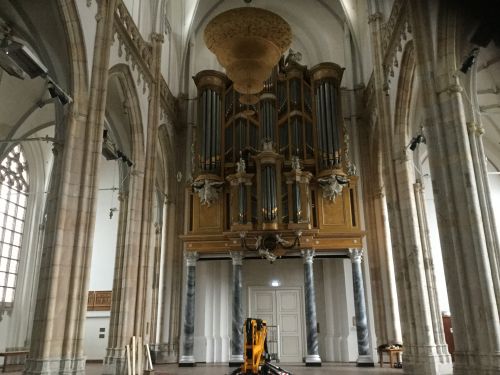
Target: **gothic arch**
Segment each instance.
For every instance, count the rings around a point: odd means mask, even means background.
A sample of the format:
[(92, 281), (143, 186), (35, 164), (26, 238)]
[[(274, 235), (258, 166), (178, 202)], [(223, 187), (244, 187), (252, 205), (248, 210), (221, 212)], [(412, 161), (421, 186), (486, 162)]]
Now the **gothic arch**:
[(116, 81), (119, 94), (124, 98), (124, 102), (121, 103), (123, 107), (122, 109), (128, 120), (129, 121), (125, 129), (118, 129), (116, 124), (113, 130), (121, 143), (120, 147), (123, 147), (129, 151), (134, 163), (143, 163), (144, 155), (144, 125), (142, 122), (141, 109), (135, 83), (129, 68), (127, 64), (118, 64), (109, 69), (108, 87), (114, 81)]
[(410, 118), (412, 99), (414, 92), (415, 60), (414, 47), (413, 40), (407, 43), (403, 52), (401, 67), (398, 83), (395, 111), (394, 126), (395, 137), (393, 143), (393, 148), (394, 152), (399, 153), (404, 150), (411, 136), (410, 131)]

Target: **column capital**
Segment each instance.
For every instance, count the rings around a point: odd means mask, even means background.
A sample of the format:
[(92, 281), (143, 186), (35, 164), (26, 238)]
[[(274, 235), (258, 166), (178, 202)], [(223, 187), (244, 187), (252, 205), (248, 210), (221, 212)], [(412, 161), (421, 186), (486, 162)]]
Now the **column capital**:
[(467, 126), (468, 130), (471, 134), (483, 135), (485, 132), (485, 130), (483, 126), (482, 125), (475, 122), (467, 122)]
[(162, 33), (157, 33), (153, 32), (152, 34), (151, 32), (151, 41), (154, 42), (163, 43), (164, 41), (164, 37)]
[(187, 266), (196, 266), (196, 263), (199, 257), (198, 253), (194, 251), (187, 251), (184, 253), (184, 257), (186, 265)]
[(243, 256), (243, 252), (241, 251), (230, 251), (230, 255), (232, 259), (232, 264), (235, 265), (242, 265)]
[(377, 12), (370, 14), (368, 17), (368, 22), (369, 24), (376, 21), (381, 20), (383, 16), (381, 12)]
[(301, 250), (301, 254), (304, 259), (304, 263), (312, 264), (313, 263), (313, 259), (315, 255), (315, 250), (313, 249), (303, 249), (305, 250)]
[(364, 250), (362, 249), (349, 249), (349, 256), (351, 260), (352, 263), (361, 263), (363, 259), (363, 254)]
[(118, 196), (118, 200), (121, 202), (123, 202), (127, 200), (128, 199), (128, 195), (129, 195), (127, 191), (119, 191)]

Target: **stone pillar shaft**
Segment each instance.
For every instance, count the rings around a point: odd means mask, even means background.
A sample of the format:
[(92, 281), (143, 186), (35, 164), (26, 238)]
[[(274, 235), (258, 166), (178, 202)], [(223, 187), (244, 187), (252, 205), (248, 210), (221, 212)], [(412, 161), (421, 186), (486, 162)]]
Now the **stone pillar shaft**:
[(488, 243), (484, 222), (487, 218), (481, 208), (481, 190), (477, 175), (484, 172), (474, 168), (474, 158), (467, 132), (463, 89), (456, 74), (456, 59), (455, 46), (463, 41), (457, 32), (465, 22), (457, 8), (448, 6), (441, 12), (436, 30), (439, 36), (434, 46), (428, 35), (433, 29), (434, 3), (430, 1), (409, 2), (410, 20), (414, 34), (419, 77), (427, 112), (425, 127), (428, 139), (433, 139), (427, 145), (430, 169), (433, 180), (433, 191), (436, 205), (438, 224), (455, 339), (454, 374), (490, 375), (500, 372), (500, 319), (496, 293), (494, 275), (498, 273), (498, 267), (489, 256)]
[[(109, 341), (106, 356), (104, 362), (104, 373), (109, 374), (121, 373), (125, 370), (126, 360), (124, 348), (130, 341), (132, 336), (140, 336), (144, 343), (149, 343), (153, 314), (153, 296), (154, 248), (150, 237), (155, 233), (152, 221), (152, 211), (154, 184), (154, 162), (157, 137), (156, 129), (158, 128), (160, 91), (158, 82), (152, 82), (150, 86), (150, 100), (148, 108), (147, 139), (145, 151), (139, 145), (132, 155), (134, 164), (133, 168), (144, 172), (144, 174), (131, 174), (128, 188), (130, 192), (127, 196), (128, 201), (125, 206), (121, 201), (119, 231), (115, 261), (115, 270), (113, 290), (113, 300), (111, 312)], [(153, 63), (151, 68), (158, 79), (160, 74), (159, 67), (161, 55), (162, 38), (153, 33), (152, 38)], [(132, 106), (135, 110), (130, 112), (130, 121), (134, 124), (133, 129), (141, 129), (138, 104), (132, 101)]]
[(432, 258), (427, 219), (425, 204), (425, 198), (423, 192), (423, 186), (419, 180), (414, 185), (414, 189), (417, 213), (421, 239), (423, 257), (429, 300), (429, 304), (432, 322), (433, 333), (437, 351), (441, 358), (441, 363), (451, 363), (451, 357), (448, 351), (447, 345), (445, 341), (442, 318), (437, 297), (435, 273), (434, 272), (434, 263)]
[(313, 268), (313, 264), (314, 250), (303, 250), (302, 255), (304, 259), (304, 278), (305, 300), (305, 313), (306, 323), (307, 345), (307, 353), (305, 361), (307, 366), (321, 366), (321, 359), (319, 355), (317, 326), (316, 309), (316, 303), (314, 279)]
[(349, 254), (351, 258), (352, 266), (353, 285), (355, 305), (356, 321), (358, 348), (358, 358), (357, 362), (358, 366), (373, 366), (373, 360), (370, 354), (369, 334), (368, 325), (368, 321), (365, 298), (363, 276), (361, 264), (363, 252), (363, 249), (350, 249)]
[(381, 14), (376, 12), (370, 18), (370, 27), (372, 34), (375, 68), (374, 73), (375, 93), (379, 115), (378, 123), (380, 124), (385, 185), (395, 267), (398, 271), (396, 275), (405, 353), (405, 368), (409, 373), (428, 374), (436, 375), (440, 372), (440, 361), (433, 333), (433, 321), (429, 304), (434, 297), (429, 295), (422, 251), (420, 231), (415, 204), (413, 185), (414, 178), (412, 170), (413, 166), (408, 157), (406, 147), (407, 140), (401, 137), (394, 139), (393, 118), (396, 118), (396, 128), (408, 128), (406, 109), (403, 104), (406, 93), (411, 91), (412, 81), (406, 78), (410, 76), (414, 62), (413, 44), (409, 44), (404, 52), (406, 56), (405, 63), (401, 68), (400, 81), (396, 101), (396, 113), (391, 113), (390, 99), (387, 94), (388, 81), (383, 68), (383, 46)]
[(164, 262), (162, 266), (164, 274), (161, 287), (162, 299), (159, 346), (156, 356), (157, 363), (168, 363), (177, 362), (177, 342), (175, 338), (175, 331), (173, 328), (173, 323), (180, 311), (177, 295), (179, 294), (178, 285), (175, 281), (179, 272), (174, 272), (176, 266), (181, 267), (175, 260), (176, 254), (175, 247), (177, 239), (176, 222), (177, 206), (175, 201), (171, 201), (166, 197), (167, 208), (166, 211), (166, 217), (164, 225), (164, 244), (165, 250)]
[[(91, 79), (89, 89), (86, 62), (82, 57), (84, 53), (84, 44), (73, 25), (67, 25), (68, 35), (64, 42), (72, 40), (68, 53), (72, 63), (68, 70), (73, 101), (65, 110), (57, 108), (57, 116), (65, 112), (65, 118), (57, 122), (55, 130), (57, 141), (54, 145), (54, 162), (49, 191), (47, 198), (48, 213), (41, 260), (30, 353), (25, 368), (25, 374), (85, 374), (83, 339), (87, 305), (87, 293), (95, 218), (98, 181), (107, 86), (108, 70), (114, 11), (116, 7), (116, 0), (99, 3), (96, 18), (97, 22)], [(78, 17), (78, 10), (73, 2), (57, 2), (58, 9), (68, 22), (74, 24)]]
[[(475, 171), (477, 171), (476, 177), (478, 188), (478, 195), (487, 246), (488, 255), (490, 260), (493, 283), (496, 298), (497, 306), (500, 306), (500, 247), (498, 235), (496, 230), (497, 226), (493, 209), (487, 171), (487, 156), (485, 152), (482, 137), (485, 131), (481, 123), (470, 122), (468, 125), (471, 153)], [(477, 64), (475, 63), (473, 71), (474, 83), (475, 81)], [(478, 95), (470, 95), (475, 99)], [(479, 106), (476, 102), (473, 105)], [(481, 121), (480, 117), (476, 120)]]
[(243, 363), (243, 319), (242, 296), (242, 252), (231, 252), (233, 266), (232, 281), (232, 325), (231, 350), (230, 365), (234, 364), (235, 365)]
[(194, 351), (194, 332), (195, 310), (195, 298), (196, 276), (196, 261), (198, 257), (197, 252), (188, 252), (185, 254), (186, 272), (185, 303), (184, 311), (182, 339), (180, 360), (179, 361), (179, 366), (195, 366)]

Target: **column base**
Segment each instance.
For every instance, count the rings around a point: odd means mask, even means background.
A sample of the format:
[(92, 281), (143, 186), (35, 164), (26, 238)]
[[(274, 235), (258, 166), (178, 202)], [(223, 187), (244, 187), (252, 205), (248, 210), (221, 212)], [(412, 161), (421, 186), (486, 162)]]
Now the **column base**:
[(160, 344), (155, 347), (154, 355), (153, 364), (159, 364), (178, 363), (178, 357), (177, 353), (176, 346), (164, 343), (166, 344)]
[(243, 355), (241, 354), (239, 355), (231, 355), (230, 358), (229, 363), (229, 367), (239, 367), (244, 361)]
[(68, 375), (79, 374), (85, 375), (85, 368), (86, 358), (75, 358), (69, 359), (63, 358), (59, 358), (55, 359), (53, 358), (51, 359), (27, 359), (25, 367), (24, 374), (55, 374), (55, 373), (63, 375), (68, 374)]
[(374, 363), (373, 358), (369, 355), (359, 355), (356, 363), (357, 367), (374, 367)]
[(190, 355), (192, 356), (181, 356), (181, 357), (178, 364), (179, 367), (193, 367), (196, 365), (195, 361), (194, 356)]
[(305, 365), (308, 367), (313, 366), (320, 367), (322, 364), (320, 356), (316, 354), (317, 355), (307, 355), (305, 358)]
[(106, 358), (104, 358), (103, 369), (103, 375), (108, 375), (121, 374), (126, 372), (126, 363), (125, 350), (121, 348), (107, 348)]

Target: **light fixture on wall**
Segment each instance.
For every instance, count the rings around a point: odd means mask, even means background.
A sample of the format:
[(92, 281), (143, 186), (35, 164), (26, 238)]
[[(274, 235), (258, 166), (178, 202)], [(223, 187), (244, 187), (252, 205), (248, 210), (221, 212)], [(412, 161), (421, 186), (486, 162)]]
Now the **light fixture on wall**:
[(9, 74), (20, 79), (32, 79), (38, 77), (43, 77), (47, 79), (47, 89), (52, 98), (57, 98), (63, 106), (64, 105), (73, 101), (70, 95), (63, 90), (48, 74), (48, 69), (25, 42), (11, 35), (12, 31), (4, 25), (0, 25), (0, 33), (1, 37), (0, 48), (0, 67)]
[(48, 72), (47, 68), (31, 50), (31, 49), (20, 41), (16, 41), (10, 36), (4, 34), (4, 37), (0, 44), (0, 67), (4, 69), (7, 73), (20, 79), (33, 78), (40, 76), (46, 76)]
[(422, 143), (426, 144), (426, 139), (423, 134), (419, 134), (412, 138), (409, 145), (410, 150), (415, 151), (415, 150), (418, 145), (418, 144)]
[(109, 214), (109, 219), (112, 219), (114, 214), (114, 213), (118, 211), (118, 208), (114, 207), (112, 207), (111, 209), (110, 207)]
[(47, 89), (49, 93), (52, 98), (57, 98), (62, 105), (65, 105), (72, 102), (73, 100), (69, 94), (68, 94), (49, 77), (48, 76), (47, 85)]
[(115, 143), (112, 142), (108, 135), (108, 131), (106, 128), (103, 132), (103, 136), (102, 153), (106, 160), (116, 160), (120, 159), (121, 160), (129, 166), (127, 167), (133, 167), (133, 162), (123, 152), (116, 147)]
[(475, 62), (476, 59), (479, 53), (479, 48), (475, 46), (469, 53), (466, 57), (461, 66), (459, 70), (463, 73), (466, 74), (470, 69)]

